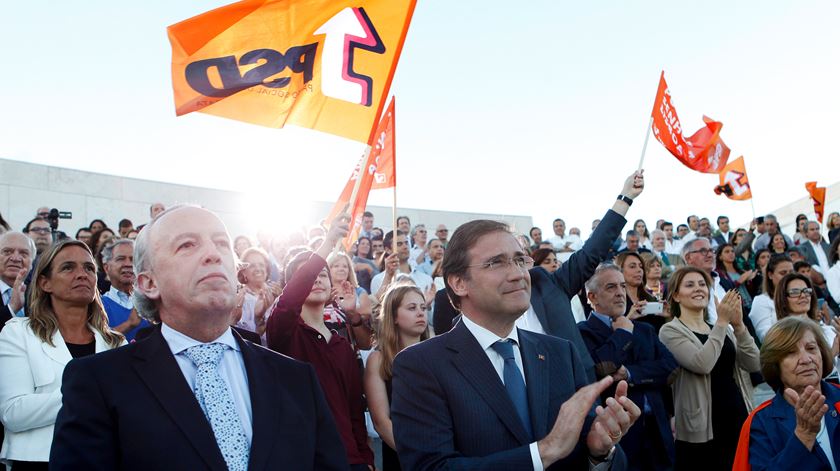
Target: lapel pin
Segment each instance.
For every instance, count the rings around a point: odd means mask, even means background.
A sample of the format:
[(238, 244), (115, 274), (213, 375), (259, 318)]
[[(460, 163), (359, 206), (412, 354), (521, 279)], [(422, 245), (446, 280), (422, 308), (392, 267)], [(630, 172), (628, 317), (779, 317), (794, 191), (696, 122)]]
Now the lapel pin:
[(832, 417), (836, 418), (837, 416), (838, 415), (836, 410), (832, 410), (831, 415)]
[(545, 359), (545, 356), (542, 354), (538, 354), (538, 359), (542, 361), (546, 360)]

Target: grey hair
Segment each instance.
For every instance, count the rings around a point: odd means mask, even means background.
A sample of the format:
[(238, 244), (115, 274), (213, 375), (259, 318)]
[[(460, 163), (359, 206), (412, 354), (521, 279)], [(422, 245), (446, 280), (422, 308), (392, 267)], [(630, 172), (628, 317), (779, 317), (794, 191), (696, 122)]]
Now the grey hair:
[(134, 247), (135, 241), (131, 239), (123, 238), (119, 239), (115, 239), (104, 247), (101, 252), (102, 263), (104, 264), (110, 262), (113, 256), (113, 252), (117, 247), (121, 245), (130, 244)]
[(663, 236), (664, 237), (666, 237), (665, 232), (659, 229), (655, 229), (649, 234), (651, 234), (651, 238), (656, 235), (659, 234)]
[(148, 252), (149, 246), (150, 233), (156, 222), (166, 215), (173, 212), (186, 207), (201, 208), (199, 205), (189, 204), (178, 204), (164, 210), (143, 227), (134, 242), (134, 256), (133, 267), (136, 275), (134, 288), (132, 294), (132, 300), (136, 310), (141, 317), (151, 322), (159, 323), (160, 321), (158, 306), (155, 302), (143, 294), (138, 285), (139, 275), (151, 269), (151, 254)]
[(600, 287), (600, 279), (602, 274), (608, 271), (615, 271), (622, 274), (622, 270), (615, 264), (610, 262), (606, 262), (599, 265), (595, 270), (592, 276), (585, 282), (585, 286), (587, 293), (591, 292), (595, 293), (599, 291)]
[(703, 238), (699, 237), (698, 238), (692, 239), (686, 242), (683, 246), (681, 250), (681, 255), (684, 260), (687, 254), (692, 251), (697, 244), (703, 240), (709, 241)]
[(18, 235), (22, 236), (26, 239), (28, 247), (30, 251), (30, 256), (33, 261), (37, 253), (37, 249), (35, 245), (34, 240), (26, 234), (22, 232), (18, 231), (9, 231), (0, 233), (0, 247), (2, 247), (5, 241), (5, 239), (12, 235)]

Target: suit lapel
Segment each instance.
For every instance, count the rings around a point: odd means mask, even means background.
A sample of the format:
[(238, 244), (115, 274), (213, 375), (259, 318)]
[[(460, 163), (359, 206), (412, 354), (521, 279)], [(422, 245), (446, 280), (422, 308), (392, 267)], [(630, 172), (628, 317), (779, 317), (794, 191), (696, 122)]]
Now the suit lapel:
[(530, 443), (530, 439), (527, 434), (502, 382), (486, 354), (481, 348), (478, 342), (472, 335), (463, 323), (459, 323), (448, 335), (447, 347), (452, 354), (451, 359), (455, 367), (471, 385), (522, 445)]
[(550, 361), (547, 350), (535, 339), (525, 331), (519, 329), (518, 334), (521, 345), (521, 351), (524, 368), (532, 429), (535, 435), (534, 439), (545, 436), (549, 431), (549, 417), (545, 414), (549, 410), (549, 375), (548, 366)]
[(211, 428), (193, 393), (190, 389), (158, 326), (148, 338), (138, 343), (135, 351), (132, 366), (171, 418), (182, 431), (197, 453), (206, 462), (210, 469), (222, 471), (227, 469)]
[(549, 333), (548, 323), (546, 313), (543, 297), (542, 293), (532, 285), (532, 291), (531, 298), (530, 302), (539, 321), (546, 333)]
[(271, 451), (272, 441), (277, 435), (279, 424), (279, 415), (281, 407), (272, 403), (272, 399), (276, 400), (278, 387), (276, 376), (271, 374), (271, 369), (266, 366), (256, 351), (257, 347), (243, 340), (239, 334), (234, 331), (234, 336), (240, 346), (246, 371), (251, 402), (253, 434), (249, 459), (249, 469), (267, 469), (269, 466), (267, 462)]
[(56, 330), (52, 338), (54, 346), (49, 345), (47, 342), (41, 342), (41, 347), (44, 353), (50, 358), (60, 364), (65, 365), (71, 361), (72, 357), (66, 344), (58, 330)]

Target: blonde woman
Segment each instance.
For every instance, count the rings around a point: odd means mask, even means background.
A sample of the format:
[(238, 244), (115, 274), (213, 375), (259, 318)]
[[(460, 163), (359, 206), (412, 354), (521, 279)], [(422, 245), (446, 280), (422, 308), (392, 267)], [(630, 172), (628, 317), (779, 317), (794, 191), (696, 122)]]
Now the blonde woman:
[[(346, 331), (352, 343), (359, 349), (369, 349), (371, 341), (370, 317), (372, 310), (371, 299), (365, 290), (358, 283), (351, 258), (342, 251), (329, 256), (327, 260), (330, 274), (332, 288), (331, 293), (334, 302), (326, 306), (324, 313), (326, 326), (342, 333)], [(356, 317), (361, 316), (359, 321), (348, 325), (347, 317)]]
[(47, 469), (55, 421), (62, 404), (61, 385), (64, 368), (71, 359), (95, 354), (125, 344), (123, 335), (111, 329), (96, 286), (97, 280), (96, 262), (90, 250), (82, 241), (69, 240), (52, 246), (42, 254), (33, 274), (33, 282), (29, 298), (29, 317), (11, 319), (0, 333), (0, 413), (0, 418), (6, 430), (0, 458), (13, 469)]
[(428, 324), (426, 316), (426, 303), (422, 291), (414, 285), (398, 284), (389, 289), (384, 296), (382, 307), (378, 317), (377, 349), (369, 355), (364, 380), (364, 387), (375, 429), (382, 439), (383, 470), (388, 471), (400, 469), (394, 441), (390, 413), (392, 366), (395, 357), (403, 349), (429, 338)]

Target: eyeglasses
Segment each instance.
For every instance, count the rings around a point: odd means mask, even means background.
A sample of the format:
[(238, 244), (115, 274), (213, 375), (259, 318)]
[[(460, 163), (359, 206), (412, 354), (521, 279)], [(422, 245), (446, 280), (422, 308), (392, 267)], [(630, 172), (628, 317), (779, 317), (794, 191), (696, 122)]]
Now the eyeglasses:
[(689, 251), (688, 254), (691, 254), (698, 253), (704, 256), (706, 256), (714, 253), (714, 250), (713, 250), (709, 248), (703, 248), (697, 250)]
[(448, 229), (438, 229), (437, 232), (442, 232), (447, 233), (449, 232)]
[(517, 256), (507, 259), (501, 258), (492, 260), (478, 264), (468, 265), (469, 268), (478, 267), (491, 271), (500, 271), (508, 269), (513, 265), (520, 269), (531, 269), (534, 265), (534, 259), (528, 256)]
[(814, 291), (810, 288), (795, 288), (787, 291), (786, 293), (788, 297), (794, 298), (804, 296), (811, 296)]
[(30, 227), (29, 232), (31, 232), (42, 234), (48, 234), (52, 231), (51, 230), (50, 228), (31, 228)]

